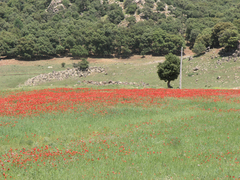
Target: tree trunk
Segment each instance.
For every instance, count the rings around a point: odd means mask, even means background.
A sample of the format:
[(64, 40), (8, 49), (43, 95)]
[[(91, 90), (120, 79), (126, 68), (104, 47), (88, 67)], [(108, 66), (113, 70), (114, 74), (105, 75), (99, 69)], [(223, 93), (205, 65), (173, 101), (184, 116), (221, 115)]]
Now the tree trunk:
[(170, 81), (168, 81), (167, 84), (168, 88), (174, 88), (170, 85)]

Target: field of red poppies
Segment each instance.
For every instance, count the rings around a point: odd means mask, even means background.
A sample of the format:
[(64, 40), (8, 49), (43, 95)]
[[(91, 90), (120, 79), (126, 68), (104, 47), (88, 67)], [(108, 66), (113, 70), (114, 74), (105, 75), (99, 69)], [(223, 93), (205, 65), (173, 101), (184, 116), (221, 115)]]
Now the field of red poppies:
[(29, 91), (0, 92), (0, 158), (1, 170), (0, 179), (99, 179), (103, 178), (116, 179), (223, 179), (229, 178), (234, 179), (240, 178), (239, 154), (240, 150), (240, 103), (240, 90), (180, 89), (116, 89), (59, 88)]

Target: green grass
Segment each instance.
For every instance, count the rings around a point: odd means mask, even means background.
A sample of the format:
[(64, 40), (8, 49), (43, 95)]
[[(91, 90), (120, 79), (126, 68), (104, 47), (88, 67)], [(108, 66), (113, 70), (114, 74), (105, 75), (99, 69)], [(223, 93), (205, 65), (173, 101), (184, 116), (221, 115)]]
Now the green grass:
[(53, 72), (51, 71), (60, 71), (64, 69), (62, 68), (60, 63), (58, 68), (58, 66), (53, 66), (52, 70), (47, 67), (51, 65), (33, 65), (29, 66), (17, 65), (8, 65), (0, 66), (0, 81), (1, 87), (0, 85), (0, 90), (16, 88), (19, 84), (23, 84), (27, 79), (34, 77), (41, 74)]
[[(20, 150), (33, 151), (33, 147), (40, 149), (48, 145), (50, 152), (56, 152), (57, 147), (63, 156), (51, 156), (40, 159), (36, 162), (30, 161), (22, 166), (12, 162), (14, 158), (1, 156), (0, 163), (4, 165), (0, 171), (0, 180), (3, 173), (7, 174), (7, 179), (83, 179), (99, 179), (103, 178), (118, 179), (224, 179), (228, 176), (238, 178), (240, 174), (239, 161), (239, 147), (237, 143), (239, 139), (239, 111), (228, 111), (232, 108), (240, 109), (239, 103), (213, 102), (209, 101), (166, 98), (158, 101), (162, 101), (162, 107), (150, 106), (146, 107), (129, 105), (118, 105), (103, 108), (102, 114), (91, 109), (79, 113), (70, 110), (64, 113), (48, 114), (42, 114), (37, 117), (0, 117), (0, 155), (9, 154), (9, 156), (19, 154), (23, 155), (21, 159), (29, 158), (28, 154), (24, 156)], [(82, 84), (78, 82), (83, 80), (104, 81), (113, 80), (111, 81), (141, 82), (150, 83), (149, 87), (156, 88), (166, 87), (166, 83), (159, 80), (156, 71), (157, 63), (155, 58), (140, 58), (135, 60), (120, 60), (116, 59), (107, 63), (90, 63), (90, 66), (100, 66), (106, 69), (108, 75), (96, 74), (83, 78), (68, 79), (63, 81), (48, 82), (34, 87), (18, 87), (19, 84), (23, 84), (26, 80), (39, 74), (63, 70), (61, 64), (47, 63), (49, 64), (27, 66), (11, 65), (0, 66), (0, 97), (5, 97), (10, 94), (17, 92), (59, 87), (121, 88), (144, 88), (143, 86), (117, 85), (99, 86)], [(186, 58), (183, 63), (183, 88), (213, 88), (221, 89), (239, 87), (239, 81), (237, 71), (240, 66), (240, 62), (224, 62), (220, 65), (215, 64), (218, 59), (211, 59), (211, 52), (201, 57), (195, 58), (189, 62)], [(82, 153), (73, 155), (66, 153), (69, 149)], [(178, 79), (171, 83), (175, 89), (178, 88)], [(73, 63), (66, 63), (66, 68), (71, 68)], [(195, 67), (200, 69), (196, 72), (192, 72)], [(48, 69), (48, 66), (53, 66), (53, 69)], [(222, 77), (217, 80), (218, 75)], [(158, 60), (163, 60), (160, 56)], [(48, 150), (44, 150), (43, 155)], [(7, 159), (12, 160), (7, 163)], [(87, 147), (88, 152), (84, 151)]]
[[(82, 179), (80, 178), (90, 179), (94, 178), (99, 179), (103, 178), (114, 179), (212, 179), (217, 178), (224, 179), (228, 176), (232, 176), (239, 177), (240, 168), (239, 165), (239, 144), (238, 146), (240, 128), (238, 119), (240, 118), (239, 112), (227, 111), (232, 108), (240, 109), (239, 103), (214, 102), (209, 101), (167, 98), (162, 101), (161, 107), (149, 106), (151, 107), (145, 107), (129, 105), (116, 105), (113, 107), (105, 107), (103, 113), (98, 113), (93, 109), (81, 112), (68, 111), (64, 113), (48, 114), (43, 114), (38, 117), (26, 117), (22, 118), (0, 117), (1, 124), (6, 123), (10, 124), (5, 126), (0, 126), (0, 154), (6, 154), (11, 147), (14, 153), (19, 152), (23, 148), (28, 150), (37, 147), (39, 148), (48, 145), (52, 152), (56, 148), (63, 151), (71, 149), (79, 152), (83, 151), (84, 155), (58, 156), (40, 161), (40, 159), (36, 162), (30, 161), (21, 168), (13, 166), (5, 162), (5, 169), (9, 168), (9, 171), (1, 170), (1, 173), (5, 172), (10, 177), (17, 179)], [(83, 150), (88, 148), (88, 153)]]
[[(100, 73), (93, 74), (86, 77), (69, 79), (61, 81), (54, 81), (41, 84), (34, 88), (59, 87), (91, 87), (100, 88), (93, 85), (88, 85), (78, 82), (83, 80), (102, 81), (107, 81), (111, 80), (113, 81), (134, 82), (138, 83), (142, 82), (149, 83), (148, 87), (155, 88), (166, 88), (167, 86), (164, 81), (160, 81), (157, 72), (158, 61), (164, 60), (164, 57), (155, 58), (139, 58), (137, 59), (121, 60), (116, 58), (109, 62), (105, 62), (101, 61), (97, 63), (93, 61), (89, 66), (100, 66), (105, 68), (108, 74)], [(217, 61), (223, 59), (219, 57), (211, 60), (211, 56), (216, 56), (215, 50), (212, 51), (202, 56), (197, 57), (190, 61), (186, 59), (183, 60), (183, 77), (182, 88), (234, 88), (239, 87), (240, 82), (238, 72), (240, 65), (239, 59), (234, 63), (232, 59), (230, 62), (222, 61), (221, 65), (217, 64)], [(20, 65), (10, 65), (0, 66), (0, 90), (17, 88), (19, 84), (23, 84), (28, 79), (40, 74), (63, 70), (65, 68), (61, 68), (61, 63), (57, 65), (55, 61), (51, 62), (50, 60), (47, 64), (43, 62), (43, 65), (34, 65), (34, 64), (26, 66)], [(144, 88), (141, 86), (119, 85), (122, 88)], [(179, 79), (178, 79), (170, 83), (175, 88), (179, 88)], [(66, 68), (72, 68), (72, 63), (68, 61), (66, 64)], [(116, 88), (120, 87), (111, 85), (106, 88)], [(200, 69), (195, 72), (193, 70), (196, 66)], [(53, 66), (53, 69), (48, 69), (48, 66)], [(217, 79), (218, 75), (222, 78)]]

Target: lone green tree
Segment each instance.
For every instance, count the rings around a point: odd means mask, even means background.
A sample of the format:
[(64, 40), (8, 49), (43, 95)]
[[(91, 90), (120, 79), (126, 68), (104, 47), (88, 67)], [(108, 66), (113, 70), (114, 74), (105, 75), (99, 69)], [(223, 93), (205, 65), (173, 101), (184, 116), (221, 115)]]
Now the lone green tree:
[(159, 63), (158, 68), (157, 66), (158, 70), (157, 73), (160, 79), (161, 80), (163, 80), (168, 83), (167, 84), (168, 88), (172, 88), (172, 85), (171, 87), (170, 82), (178, 78), (178, 76), (180, 73), (180, 58), (175, 55), (174, 55), (171, 53), (169, 53), (169, 54), (165, 56), (165, 60), (166, 59), (163, 63)]

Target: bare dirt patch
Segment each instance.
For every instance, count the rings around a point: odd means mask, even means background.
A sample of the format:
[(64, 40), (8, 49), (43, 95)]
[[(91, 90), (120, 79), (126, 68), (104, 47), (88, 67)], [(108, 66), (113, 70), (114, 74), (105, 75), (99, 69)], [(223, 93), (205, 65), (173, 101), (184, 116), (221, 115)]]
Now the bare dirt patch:
[(26, 61), (19, 60), (13, 59), (4, 59), (0, 61), (0, 66), (5, 65), (17, 65), (28, 66), (41, 65), (56, 64), (60, 64), (64, 62), (67, 63), (72, 63), (80, 61), (78, 60), (71, 60), (71, 58), (69, 57), (65, 57), (63, 58), (56, 58), (45, 60)]
[[(54, 58), (46, 60), (25, 61), (24, 61), (13, 59), (4, 59), (0, 60), (0, 66), (7, 65), (20, 65), (25, 66), (44, 65), (49, 65), (65, 63), (68, 64), (76, 63), (82, 60), (78, 59), (73, 59), (70, 57), (65, 57), (61, 58)], [(148, 62), (145, 63), (149, 63), (149, 61), (155, 62), (161, 62), (164, 60), (164, 56), (158, 56), (146, 55), (143, 59), (141, 55), (135, 55), (128, 58), (95, 58), (89, 57), (88, 60), (91, 63), (104, 63), (108, 64), (120, 62), (125, 63), (129, 62), (134, 63), (139, 63), (139, 60), (147, 60)], [(195, 54), (188, 48), (190, 47), (186, 47), (186, 48), (184, 51), (184, 56), (194, 56)], [(220, 50), (216, 50), (216, 54), (217, 53), (221, 50), (219, 49)]]
[(190, 47), (186, 47), (186, 49), (184, 51), (184, 56), (194, 56), (196, 54), (192, 52), (193, 51), (188, 48)]
[[(82, 60), (78, 59), (73, 59), (70, 57), (64, 57), (62, 58), (54, 58), (46, 60), (25, 61), (24, 61), (13, 59), (4, 59), (0, 60), (0, 66), (7, 65), (33, 66), (36, 65), (49, 65), (65, 63), (68, 64), (76, 63)], [(144, 57), (143, 59), (141, 55), (135, 55), (128, 58), (88, 58), (88, 61), (91, 63), (104, 63), (109, 64), (107, 63), (126, 62), (133, 62), (131, 63), (138, 62), (139, 60), (143, 60), (145, 59), (153, 61), (160, 61), (158, 60), (163, 58), (165, 57), (161, 57), (148, 55)]]

